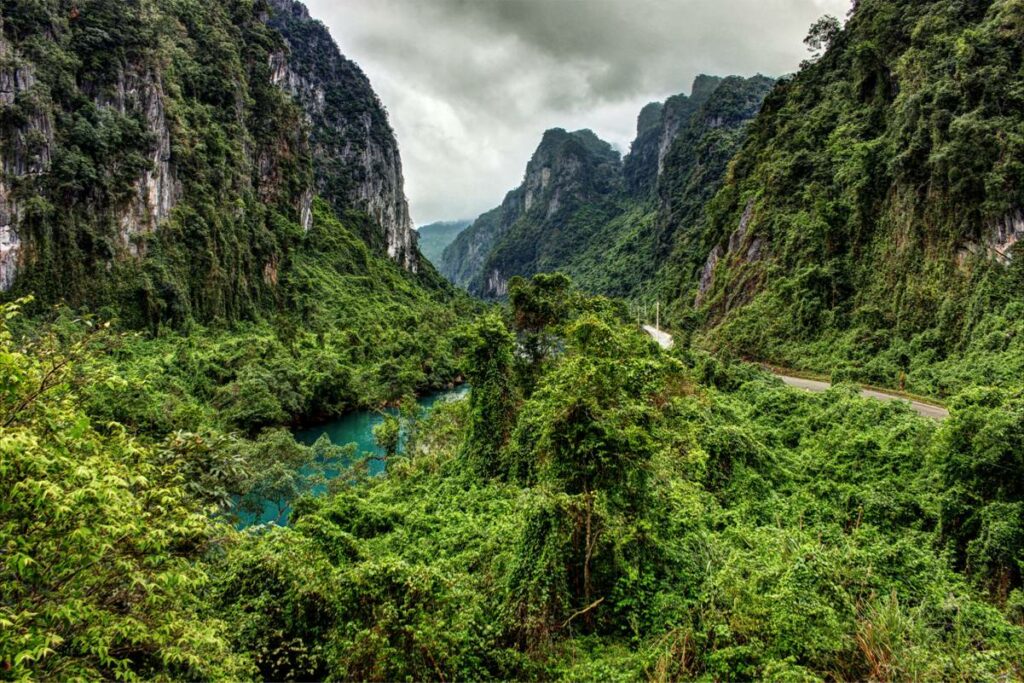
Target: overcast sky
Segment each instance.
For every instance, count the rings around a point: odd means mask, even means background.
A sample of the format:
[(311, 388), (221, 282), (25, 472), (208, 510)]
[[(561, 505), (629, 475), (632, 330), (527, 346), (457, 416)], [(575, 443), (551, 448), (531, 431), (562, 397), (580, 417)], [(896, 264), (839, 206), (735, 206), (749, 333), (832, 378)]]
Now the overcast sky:
[(399, 141), (413, 218), (417, 225), (446, 219), (473, 218), (500, 203), (506, 192), (519, 184), (527, 162), (546, 128), (591, 129), (625, 153), (634, 135), (636, 117), (643, 105), (689, 89), (696, 74), (777, 76), (794, 71), (807, 53), (802, 41), (811, 23), (826, 12), (843, 18), (851, 0), (305, 0), (312, 14), (326, 23), (344, 54), (362, 66), (388, 110)]

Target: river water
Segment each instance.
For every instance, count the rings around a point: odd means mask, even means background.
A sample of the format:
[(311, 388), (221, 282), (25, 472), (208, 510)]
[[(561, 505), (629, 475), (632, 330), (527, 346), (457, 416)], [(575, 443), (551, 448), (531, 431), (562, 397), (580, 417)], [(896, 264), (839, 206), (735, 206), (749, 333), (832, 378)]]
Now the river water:
[[(312, 445), (325, 433), (334, 445), (343, 446), (352, 443), (356, 444), (356, 453), (372, 453), (376, 455), (385, 455), (376, 443), (373, 436), (373, 428), (385, 419), (378, 411), (362, 410), (349, 413), (334, 421), (296, 432), (295, 437), (297, 441), (306, 445)], [(290, 508), (279, 501), (265, 500), (262, 515), (241, 514), (239, 526), (243, 527), (274, 522), (280, 523), (286, 518)], [(437, 404), (462, 398), (467, 395), (469, 388), (465, 385), (455, 389), (443, 391), (421, 397), (418, 402), (424, 414)], [(384, 470), (386, 465), (382, 458), (369, 461), (369, 467), (371, 475), (380, 475)], [(328, 479), (338, 475), (337, 471), (327, 471)], [(396, 414), (395, 410), (389, 410), (390, 414)]]

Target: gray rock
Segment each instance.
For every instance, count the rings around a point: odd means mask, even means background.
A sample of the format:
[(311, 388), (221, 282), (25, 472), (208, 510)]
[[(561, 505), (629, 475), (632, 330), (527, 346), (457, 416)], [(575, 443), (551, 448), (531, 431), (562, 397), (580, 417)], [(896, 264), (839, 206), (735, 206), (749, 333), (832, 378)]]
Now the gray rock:
[[(316, 191), (328, 201), (339, 215), (350, 209), (356, 209), (369, 215), (381, 228), (381, 243), (388, 256), (408, 270), (416, 272), (419, 266), (415, 234), (404, 189), (404, 180), (398, 145), (384, 109), (367, 78), (356, 64), (343, 56), (324, 25), (311, 18), (305, 6), (295, 0), (270, 0), (271, 12), (267, 22), (284, 36), (288, 51), (273, 54), (270, 59), (271, 80), (295, 98), (305, 113), (310, 129), (309, 140), (313, 153)], [(299, 210), (305, 229), (311, 224), (311, 213), (304, 198)]]

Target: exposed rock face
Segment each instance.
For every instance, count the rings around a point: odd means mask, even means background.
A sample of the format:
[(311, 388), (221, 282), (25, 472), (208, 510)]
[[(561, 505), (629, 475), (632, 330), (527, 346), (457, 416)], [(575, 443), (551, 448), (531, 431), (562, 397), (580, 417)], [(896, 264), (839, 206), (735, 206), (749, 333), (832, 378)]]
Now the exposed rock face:
[(723, 79), (702, 74), (695, 79), (690, 95), (681, 94), (671, 97), (664, 103), (651, 103), (644, 107), (638, 118), (637, 135), (624, 162), (624, 173), (627, 190), (635, 196), (645, 196), (654, 190), (657, 181), (664, 169), (665, 159), (676, 139), (688, 126), (693, 116), (715, 91)]
[(0, 110), (17, 107), (23, 115), (24, 122), (5, 132), (4, 139), (0, 141), (0, 291), (7, 291), (13, 285), (21, 264), (22, 240), (18, 231), (18, 224), (21, 213), (15, 193), (17, 186), (44, 172), (50, 166), (53, 144), (53, 128), (48, 111), (37, 103), (36, 78), (31, 65), (23, 61), (3, 34), (3, 20), (0, 16)]
[(711, 252), (701, 271), (698, 286), (698, 292), (695, 301), (695, 306), (699, 307), (702, 304), (705, 297), (713, 285), (715, 269), (725, 253), (721, 245), (716, 245)]
[(664, 105), (658, 102), (648, 103), (641, 111), (637, 123), (637, 135), (631, 146), (630, 152), (624, 159), (623, 171), (626, 188), (631, 195), (642, 196), (651, 193), (657, 176), (658, 162), (658, 152), (662, 135), (662, 121)]
[(495, 269), (488, 275), (486, 282), (486, 290), (491, 297), (502, 297), (507, 295), (508, 291), (508, 279), (502, 276), (499, 270)]
[(622, 188), (621, 160), (618, 153), (587, 129), (570, 133), (560, 128), (546, 131), (528, 166), (521, 186), (507, 195), (501, 207), (483, 215), (444, 251), (441, 270), (452, 281), (481, 296), (500, 297), (507, 293), (507, 280), (514, 275), (533, 275), (548, 263), (553, 252), (564, 249), (566, 240), (571, 240), (569, 219), (584, 206), (597, 206), (618, 195)]
[(755, 207), (754, 199), (747, 201), (746, 207), (737, 227), (730, 235), (725, 247), (720, 244), (715, 246), (710, 253), (700, 273), (698, 284), (698, 290), (694, 303), (698, 308), (702, 303), (715, 284), (715, 270), (719, 263), (725, 259), (730, 263), (743, 262), (751, 263), (759, 261), (763, 257), (764, 247), (764, 238), (750, 232), (753, 223)]
[[(326, 30), (296, 1), (234, 3), (229, 13), (216, 3), (126, 3), (121, 0), (95, 0), (68, 11), (67, 3), (43, 3), (15, 21), (0, 17), (0, 291), (32, 292), (42, 301), (64, 301), (74, 306), (118, 304), (135, 324), (253, 316), (278, 303), (278, 270), (289, 266), (284, 252), (295, 245), (293, 233), (281, 219), (312, 228), (314, 198), (321, 194), (339, 215), (352, 209), (371, 218), (353, 217), (352, 226), (371, 246), (413, 272), (418, 268), (418, 251), (405, 197), (398, 148), (383, 108), (359, 67), (341, 56)], [(46, 65), (30, 61), (46, 54)]]
[(692, 87), (690, 96), (680, 95), (675, 96), (666, 101), (663, 109), (660, 134), (658, 142), (657, 167), (657, 175), (660, 176), (664, 170), (665, 160), (682, 127), (688, 125), (693, 115), (710, 97), (722, 82), (721, 78), (703, 75), (697, 77)]
[(1012, 258), (1013, 247), (1024, 238), (1024, 209), (1018, 209), (1009, 213), (989, 229), (986, 247), (998, 257), (1008, 259)]
[(731, 255), (739, 255), (745, 244), (747, 247), (745, 257), (748, 260), (755, 260), (760, 256), (761, 239), (755, 236), (748, 245), (746, 242), (747, 234), (753, 218), (754, 204), (752, 199), (747, 204), (738, 226), (736, 230), (731, 234), (728, 243), (728, 253)]
[(482, 215), (465, 230), (449, 245), (444, 249), (439, 266), (440, 272), (453, 283), (467, 288), (477, 275), (483, 271), (484, 263), (494, 247), (504, 236), (513, 224), (525, 211), (524, 188), (519, 188), (507, 194), (502, 205)]
[[(678, 252), (694, 251), (701, 260), (705, 254), (698, 251), (706, 241), (715, 242), (723, 235), (712, 235), (708, 241), (702, 233), (700, 218), (706, 205), (722, 185), (728, 164), (745, 137), (747, 125), (757, 116), (766, 97), (774, 86), (774, 80), (763, 76), (748, 78), (732, 76), (724, 79), (697, 79), (689, 102), (695, 103), (685, 124), (680, 127), (666, 154), (661, 159), (656, 188), (659, 205), (656, 232), (656, 258), (664, 258), (674, 250)], [(698, 260), (693, 266), (695, 271), (699, 264)]]
[[(0, 291), (7, 291), (12, 286), (17, 273), (21, 248), (21, 242), (17, 232), (13, 226), (15, 219), (10, 212), (10, 205), (0, 199)], [(0, 195), (5, 194), (6, 188), (0, 183)]]
[(140, 114), (155, 142), (150, 157), (151, 166), (135, 181), (133, 198), (123, 210), (119, 221), (121, 238), (132, 255), (139, 255), (138, 244), (132, 238), (137, 235), (154, 231), (160, 223), (167, 218), (180, 199), (183, 191), (171, 162), (171, 133), (165, 111), (162, 79), (159, 73), (147, 70), (141, 73), (132, 72), (126, 73), (122, 68), (114, 88), (97, 99), (97, 105), (112, 108), (122, 115)]
[(973, 258), (992, 259), (1003, 264), (1009, 264), (1013, 259), (1016, 251), (1014, 247), (1024, 239), (1024, 210), (1018, 209), (1009, 212), (1001, 219), (994, 222), (988, 226), (984, 232), (980, 241), (968, 241), (958, 248), (954, 256), (956, 267), (962, 269), (966, 268)]
[[(414, 273), (419, 265), (413, 227), (404, 190), (404, 182), (398, 146), (383, 107), (366, 77), (356, 64), (342, 56), (325, 26), (311, 18), (305, 5), (293, 0), (272, 0), (269, 24), (284, 36), (289, 51), (272, 55), (270, 64), (273, 82), (291, 94), (304, 110), (309, 121), (316, 189), (340, 214), (349, 209), (357, 209), (370, 215), (381, 227), (380, 246), (394, 260)], [(309, 211), (302, 209), (305, 225)]]
[(754, 217), (754, 201), (749, 199), (743, 214), (735, 231), (731, 233), (725, 248), (720, 244), (715, 246), (710, 253), (700, 274), (695, 305), (700, 306), (703, 300), (714, 284), (714, 275), (717, 264), (724, 258), (734, 259), (743, 259), (749, 262), (753, 262), (761, 259), (763, 248), (763, 239), (755, 235), (748, 241), (748, 232)]
[[(155, 231), (183, 198), (184, 188), (178, 177), (172, 147), (172, 126), (167, 114), (163, 75), (158, 65), (136, 57), (118, 64), (112, 77), (93, 80), (88, 72), (82, 74), (78, 94), (91, 102), (97, 123), (86, 118), (96, 131), (116, 126), (109, 121), (136, 121), (141, 124), (146, 144), (136, 150), (146, 162), (125, 196), (113, 201), (111, 196), (88, 195), (79, 210), (90, 215), (79, 218), (84, 222), (108, 221), (115, 226), (120, 249), (133, 256), (143, 256), (139, 236)], [(0, 107), (15, 110), (25, 122), (13, 130), (6, 130), (0, 156), (0, 290), (10, 290), (23, 263), (20, 254), (25, 241), (19, 221), (22, 215), (17, 197), (43, 197), (59, 201), (58, 197), (48, 196), (47, 180), (54, 151), (54, 115), (71, 102), (82, 108), (82, 100), (51, 91), (54, 85), (37, 83), (33, 66), (22, 58), (3, 33), (3, 25), (0, 17)], [(104, 253), (105, 271), (110, 271), (112, 259), (122, 254), (115, 249)], [(65, 122), (81, 110), (64, 110)], [(109, 151), (124, 154), (124, 148)], [(311, 205), (312, 193), (305, 202)]]

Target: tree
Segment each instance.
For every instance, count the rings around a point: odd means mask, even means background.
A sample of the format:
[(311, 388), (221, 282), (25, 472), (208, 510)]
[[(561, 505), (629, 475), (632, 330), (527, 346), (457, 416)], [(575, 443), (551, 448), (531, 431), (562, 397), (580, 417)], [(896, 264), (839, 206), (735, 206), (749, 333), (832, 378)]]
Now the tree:
[(571, 282), (568, 277), (560, 273), (550, 274), (538, 274), (528, 281), (518, 275), (509, 281), (509, 299), (512, 309), (514, 325), (518, 333), (518, 341), (524, 353), (517, 364), (521, 387), (527, 396), (532, 392), (545, 363), (553, 353), (558, 339), (554, 328), (566, 321), (570, 309), (569, 293)]
[(819, 19), (810, 27), (809, 32), (804, 42), (815, 59), (819, 58), (823, 52), (827, 50), (842, 30), (842, 25), (838, 18), (831, 15), (825, 15)]
[(508, 476), (500, 467), (500, 454), (508, 441), (514, 427), (518, 405), (518, 396), (515, 386), (513, 364), (514, 337), (497, 314), (492, 314), (484, 317), (474, 326), (467, 342), (468, 348), (466, 374), (472, 388), (470, 395), (470, 423), (462, 454), (479, 477)]
[[(161, 462), (155, 453), (114, 422), (97, 429), (78, 407), (81, 397), (74, 365), (81, 358), (68, 356), (55, 336), (46, 332), (27, 348), (16, 345), (6, 325), (17, 309), (9, 305), (0, 307), (0, 411), (4, 421), (0, 434), (0, 671), (5, 679), (228, 679), (248, 676), (248, 661), (229, 650), (224, 623), (204, 615), (199, 595), (210, 579), (199, 559), (217, 538), (232, 535), (231, 527), (212, 521), (201, 503), (186, 493), (176, 463)], [(73, 342), (68, 347), (88, 356), (90, 349)]]
[(401, 434), (401, 424), (398, 418), (391, 415), (385, 415), (383, 421), (373, 427), (373, 437), (377, 444), (384, 452), (384, 457), (388, 460), (393, 459), (398, 453)]
[(954, 548), (957, 562), (1004, 600), (1010, 590), (1021, 585), (1024, 539), (1024, 484), (1020, 475), (1024, 470), (1024, 401), (1019, 394), (992, 389), (976, 389), (962, 395), (956, 400), (952, 418), (944, 424), (937, 445), (937, 457), (941, 470), (945, 490), (942, 513), (942, 533)]
[[(594, 611), (604, 600), (611, 586), (624, 571), (613, 558), (601, 555), (603, 536), (610, 520), (641, 515), (647, 502), (647, 465), (654, 452), (651, 430), (655, 415), (648, 400), (656, 388), (644, 358), (631, 355), (618, 332), (594, 315), (579, 319), (568, 331), (569, 346), (565, 357), (544, 378), (536, 393), (523, 408), (520, 424), (528, 426), (516, 432), (515, 452), (534, 456), (540, 482), (552, 489), (554, 500), (537, 508), (530, 522), (521, 543), (522, 549), (545, 549), (523, 559), (515, 574), (529, 580), (529, 586), (522, 586), (522, 596), (534, 595), (575, 610), (564, 621), (563, 627), (577, 617), (591, 629), (595, 623)], [(516, 613), (532, 615), (530, 630), (535, 638), (554, 627), (536, 619), (537, 614), (559, 615), (554, 603), (544, 606), (515, 604)], [(560, 587), (546, 583), (543, 591), (537, 594), (537, 576), (564, 576), (568, 586)], [(558, 557), (565, 567), (536, 568), (535, 562), (549, 562)], [(560, 554), (550, 550), (554, 545), (563, 549)], [(568, 603), (558, 596), (570, 595)]]

